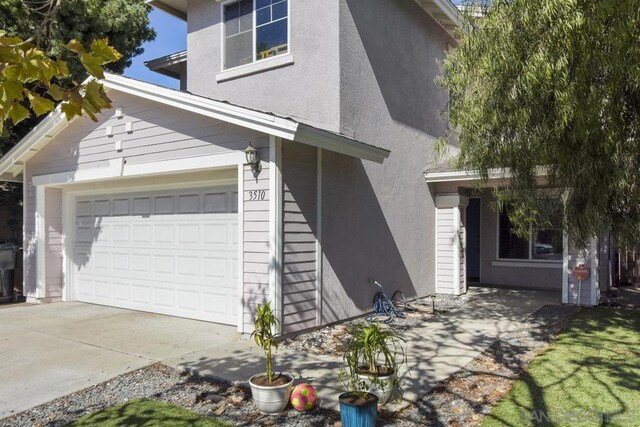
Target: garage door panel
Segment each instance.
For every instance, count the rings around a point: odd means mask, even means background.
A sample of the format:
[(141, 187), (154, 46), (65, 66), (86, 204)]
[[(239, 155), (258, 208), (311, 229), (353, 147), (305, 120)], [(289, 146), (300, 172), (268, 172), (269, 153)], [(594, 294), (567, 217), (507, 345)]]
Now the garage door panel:
[(76, 202), (76, 267), (75, 271), (76, 299), (83, 301), (231, 324), (236, 324), (238, 292), (238, 217), (233, 202), (238, 200), (236, 186), (202, 189), (156, 192), (79, 198)]

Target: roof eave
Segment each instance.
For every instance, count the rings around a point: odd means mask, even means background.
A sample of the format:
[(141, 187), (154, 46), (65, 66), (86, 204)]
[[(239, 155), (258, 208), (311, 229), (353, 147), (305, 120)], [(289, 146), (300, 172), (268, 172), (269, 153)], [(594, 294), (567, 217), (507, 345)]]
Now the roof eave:
[(43, 120), (32, 130), (16, 145), (0, 159), (0, 181), (18, 182), (22, 182), (21, 176), (24, 170), (24, 163), (30, 158), (37, 153), (40, 148), (64, 129), (67, 123), (66, 119), (59, 105), (53, 112), (49, 113), (47, 117)]
[[(460, 170), (454, 170), (450, 171), (430, 172), (426, 171), (424, 174), (425, 180), (429, 183), (458, 182), (480, 181), (482, 179), (481, 175), (475, 172)], [(499, 168), (488, 170), (488, 180), (499, 180), (510, 179), (512, 175), (510, 168), (503, 169)], [(536, 167), (536, 177), (544, 177), (548, 175), (548, 168), (542, 166)]]
[(461, 17), (461, 11), (449, 0), (416, 0), (417, 3), (446, 31), (453, 37), (456, 38), (456, 30), (459, 25)]
[[(166, 105), (254, 130), (277, 137), (380, 163), (389, 156), (390, 152), (381, 148), (366, 144), (338, 134), (320, 129), (292, 120), (202, 97), (157, 86), (116, 75), (105, 73), (106, 77), (102, 82), (106, 90), (115, 90), (137, 96)], [(0, 160), (0, 180), (17, 181), (24, 168), (24, 163), (42, 147), (66, 127), (68, 123), (59, 106), (5, 155)]]
[(301, 123), (298, 127), (294, 140), (302, 143), (342, 154), (367, 160), (379, 163), (383, 163), (385, 159), (389, 157), (390, 151), (354, 140), (344, 136), (327, 132)]
[(176, 66), (187, 62), (187, 51), (185, 50), (148, 61), (147, 60), (144, 64), (147, 68), (152, 71), (166, 76), (178, 79), (181, 77), (180, 72), (176, 71)]
[(145, 3), (150, 5), (162, 11), (178, 18), (184, 21), (187, 21), (187, 13), (183, 11), (177, 9), (168, 5), (161, 0), (145, 0)]

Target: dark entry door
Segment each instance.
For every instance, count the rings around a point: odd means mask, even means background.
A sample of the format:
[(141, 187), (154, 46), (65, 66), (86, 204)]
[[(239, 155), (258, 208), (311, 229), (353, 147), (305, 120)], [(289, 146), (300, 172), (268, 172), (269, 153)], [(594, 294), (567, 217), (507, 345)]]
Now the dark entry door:
[(468, 207), (466, 209), (466, 228), (467, 240), (466, 244), (467, 282), (480, 282), (480, 214), (481, 198), (470, 198)]

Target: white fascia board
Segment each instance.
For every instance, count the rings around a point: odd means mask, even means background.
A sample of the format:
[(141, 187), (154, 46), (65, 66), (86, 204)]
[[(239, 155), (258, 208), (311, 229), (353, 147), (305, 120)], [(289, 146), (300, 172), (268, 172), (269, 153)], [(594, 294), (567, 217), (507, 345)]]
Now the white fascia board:
[(161, 57), (147, 61), (144, 63), (148, 68), (153, 69), (170, 66), (181, 63), (187, 61), (187, 51), (186, 50), (178, 52), (172, 54)]
[(447, 32), (454, 37), (456, 36), (455, 29), (460, 25), (461, 13), (457, 6), (453, 4), (450, 0), (415, 0), (419, 5)]
[[(477, 181), (481, 179), (480, 174), (467, 171), (446, 171), (442, 172), (424, 172), (425, 179), (428, 183), (451, 182), (473, 181)], [(508, 179), (512, 177), (512, 175), (509, 169), (493, 169), (489, 171), (488, 179), (492, 180), (497, 179)], [(547, 169), (544, 167), (537, 167), (537, 177), (543, 177), (547, 175)]]
[(268, 114), (258, 112), (186, 93), (173, 90), (115, 75), (105, 73), (106, 79), (102, 81), (104, 87), (137, 96), (177, 108), (268, 134), (287, 139), (293, 139), (299, 123), (290, 120), (281, 118)]
[(52, 112), (41, 122), (22, 140), (0, 159), (0, 176), (5, 177), (13, 176), (13, 179), (6, 179), (9, 181), (16, 181), (15, 177), (19, 176), (14, 173), (9, 173), (9, 170), (18, 162), (23, 162), (36, 153), (39, 148), (45, 144), (67, 126), (67, 121), (59, 106)]
[(438, 7), (443, 14), (445, 14), (452, 24), (459, 25), (460, 14), (460, 10), (449, 0), (430, 0), (434, 5)]
[(144, 65), (150, 70), (169, 77), (176, 78), (180, 78), (180, 64), (187, 62), (187, 50), (179, 52), (144, 62)]
[(390, 156), (390, 151), (370, 145), (339, 135), (331, 133), (303, 124), (299, 124), (298, 129), (293, 140), (309, 145), (350, 156), (381, 163)]
[(178, 159), (174, 159), (152, 162), (128, 164), (124, 163), (122, 159), (111, 159), (109, 167), (91, 168), (81, 170), (34, 176), (32, 182), (34, 186), (59, 185), (123, 178), (127, 178), (196, 171), (210, 170), (227, 168), (245, 163), (245, 156), (243, 152), (233, 152), (225, 154), (220, 154)]
[[(479, 174), (466, 171), (446, 171), (444, 172), (429, 172), (425, 173), (425, 178), (428, 183), (448, 182), (457, 181), (473, 181), (481, 179)], [(494, 176), (494, 174), (490, 172), (489, 179), (499, 178), (498, 176)], [(501, 178), (506, 178), (509, 176), (503, 172)]]

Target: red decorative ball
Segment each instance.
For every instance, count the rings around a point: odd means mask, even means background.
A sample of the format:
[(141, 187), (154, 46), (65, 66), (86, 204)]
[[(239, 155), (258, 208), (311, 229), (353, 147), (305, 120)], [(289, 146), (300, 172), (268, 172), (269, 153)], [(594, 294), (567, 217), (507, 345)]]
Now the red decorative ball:
[(308, 384), (298, 384), (292, 391), (290, 400), (293, 408), (300, 412), (308, 411), (314, 408), (317, 402), (317, 395), (314, 387)]

